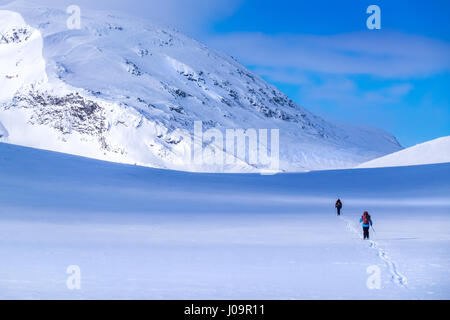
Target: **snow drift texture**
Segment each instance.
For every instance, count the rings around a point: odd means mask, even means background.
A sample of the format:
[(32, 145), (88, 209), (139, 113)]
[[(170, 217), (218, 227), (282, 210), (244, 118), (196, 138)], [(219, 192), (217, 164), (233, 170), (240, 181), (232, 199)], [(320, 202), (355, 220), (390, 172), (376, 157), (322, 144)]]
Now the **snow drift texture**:
[[(255, 174), (206, 174), (171, 171), (112, 163), (0, 143), (0, 257), (0, 299), (308, 299), (450, 299), (450, 164), (391, 168), (320, 171), (305, 173), (287, 173), (270, 176)], [(364, 210), (368, 210), (372, 216), (376, 233), (371, 230), (371, 241), (363, 241), (359, 218)], [(78, 265), (81, 269), (81, 290), (67, 290), (68, 265)], [(367, 268), (379, 267), (381, 279), (381, 290), (369, 290), (366, 284), (373, 271), (368, 273)], [(338, 196), (343, 199), (344, 206), (341, 219), (336, 218), (334, 203)]]
[[(226, 167), (216, 165), (190, 164), (184, 160), (191, 144), (180, 136), (180, 130), (192, 131), (194, 121), (203, 120), (204, 129), (215, 128), (223, 131), (228, 128), (280, 128), (280, 161), (282, 170), (291, 171), (314, 169), (350, 167), (401, 149), (393, 135), (374, 129), (350, 127), (327, 122), (295, 104), (291, 99), (228, 56), (214, 51), (170, 28), (161, 28), (144, 21), (110, 14), (82, 11), (81, 30), (68, 30), (67, 24), (68, 15), (65, 11), (31, 6), (20, 1), (0, 8), (0, 86), (0, 129), (10, 134), (0, 134), (0, 139), (6, 142), (124, 163), (191, 171), (253, 171), (257, 168), (243, 158)], [(219, 154), (225, 151), (213, 141), (202, 141), (203, 147), (208, 145)]]

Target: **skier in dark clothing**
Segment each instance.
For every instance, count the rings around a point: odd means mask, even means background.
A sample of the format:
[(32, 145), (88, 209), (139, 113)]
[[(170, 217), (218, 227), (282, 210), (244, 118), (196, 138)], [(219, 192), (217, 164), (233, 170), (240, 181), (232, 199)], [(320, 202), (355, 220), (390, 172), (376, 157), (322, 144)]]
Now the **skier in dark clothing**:
[(343, 206), (341, 201), (339, 198), (336, 202), (335, 207), (337, 210), (337, 215), (340, 216), (340, 212), (342, 208), (342, 206)]
[(369, 229), (373, 224), (371, 218), (371, 217), (367, 211), (366, 210), (363, 214), (363, 215), (360, 220), (360, 223), (362, 223), (363, 230), (363, 234), (364, 240), (369, 239)]

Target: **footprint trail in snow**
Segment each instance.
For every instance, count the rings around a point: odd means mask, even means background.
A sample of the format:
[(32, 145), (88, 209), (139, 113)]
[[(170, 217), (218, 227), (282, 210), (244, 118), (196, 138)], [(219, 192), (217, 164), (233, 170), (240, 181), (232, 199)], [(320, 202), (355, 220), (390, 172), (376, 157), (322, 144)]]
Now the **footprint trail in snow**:
[[(385, 262), (391, 274), (391, 278), (394, 283), (401, 287), (407, 288), (407, 278), (398, 271), (398, 267), (396, 262), (391, 259), (385, 250), (379, 247), (377, 242), (372, 240), (368, 241), (370, 248), (377, 250), (378, 256), (381, 259)], [(353, 223), (349, 220), (341, 216), (340, 219), (345, 222), (348, 230), (356, 235), (361, 239), (362, 239), (361, 233), (355, 227)]]

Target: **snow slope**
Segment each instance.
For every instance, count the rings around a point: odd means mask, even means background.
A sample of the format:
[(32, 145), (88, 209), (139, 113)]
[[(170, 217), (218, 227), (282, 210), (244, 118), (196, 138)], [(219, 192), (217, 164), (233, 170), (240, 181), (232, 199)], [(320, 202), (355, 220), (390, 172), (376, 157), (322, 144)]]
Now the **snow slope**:
[(409, 166), (431, 164), (442, 163), (446, 163), (450, 162), (450, 136), (446, 136), (411, 147), (403, 150), (359, 165), (358, 168), (394, 167), (395, 166)]
[[(391, 168), (327, 171), (269, 176), (249, 174), (196, 174), (112, 163), (0, 143), (0, 298), (17, 299), (27, 298), (36, 299), (62, 298), (69, 299), (328, 299), (450, 299), (450, 164)], [(376, 232), (372, 234), (372, 241), (362, 241), (358, 221), (363, 210), (368, 210), (372, 215)], [(81, 290), (67, 290), (68, 265), (78, 265), (81, 269)], [(366, 272), (379, 267), (381, 279), (381, 290), (369, 290), (365, 283), (371, 275)], [(343, 219), (336, 218), (333, 206), (338, 195), (344, 200)]]
[(68, 15), (64, 10), (42, 7), (19, 1), (0, 8), (2, 23), (0, 34), (0, 121), (10, 134), (0, 138), (10, 143), (63, 152), (104, 160), (162, 168), (206, 172), (249, 172), (264, 168), (261, 164), (251, 164), (243, 156), (227, 166), (185, 161), (194, 146), (210, 147), (215, 154), (225, 156), (226, 150), (215, 141), (206, 139), (191, 143), (185, 133), (192, 134), (194, 121), (204, 121), (204, 130), (214, 128), (223, 132), (230, 128), (280, 129), (280, 168), (286, 171), (350, 167), (371, 159), (400, 150), (401, 146), (392, 135), (375, 129), (352, 127), (330, 123), (310, 113), (227, 55), (216, 52), (170, 28), (163, 28), (146, 21), (111, 13), (82, 11), (81, 29), (70, 30), (67, 26)]
[(8, 132), (1, 122), (0, 123), (0, 138), (7, 138), (9, 134)]
[(2, 21), (0, 28), (0, 34), (2, 37), (0, 43), (0, 59), (1, 63), (0, 76), (0, 100), (12, 99), (15, 93), (24, 86), (46, 82), (45, 62), (42, 56), (43, 42), (42, 36), (38, 30), (26, 28), (26, 24), (20, 14), (12, 12), (0, 11), (0, 21)]

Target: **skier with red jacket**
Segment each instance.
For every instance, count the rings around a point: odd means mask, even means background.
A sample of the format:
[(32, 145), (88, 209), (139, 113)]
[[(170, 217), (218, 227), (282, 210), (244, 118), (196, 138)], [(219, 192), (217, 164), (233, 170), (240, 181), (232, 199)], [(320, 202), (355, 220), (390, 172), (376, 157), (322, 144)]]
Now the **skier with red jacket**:
[(364, 240), (369, 239), (369, 229), (373, 224), (371, 217), (367, 211), (366, 210), (363, 214), (363, 215), (360, 220), (360, 223), (362, 223)]

